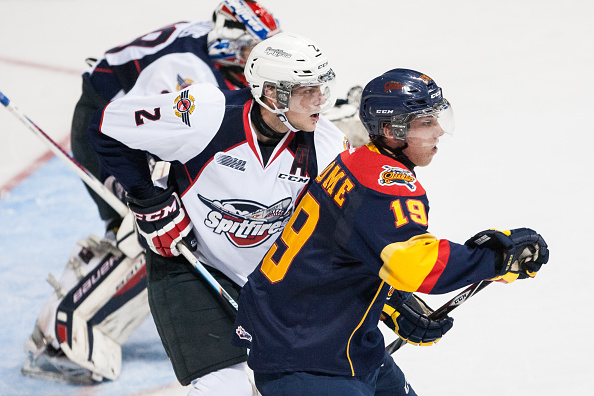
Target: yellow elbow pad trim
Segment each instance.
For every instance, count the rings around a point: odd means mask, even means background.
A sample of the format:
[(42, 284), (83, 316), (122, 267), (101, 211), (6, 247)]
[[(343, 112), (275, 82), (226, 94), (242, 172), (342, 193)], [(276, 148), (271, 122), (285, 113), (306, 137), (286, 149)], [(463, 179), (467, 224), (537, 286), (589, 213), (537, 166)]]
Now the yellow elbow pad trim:
[(431, 272), (437, 260), (439, 252), (439, 241), (432, 235), (428, 233), (415, 236), (404, 242), (393, 243), (385, 247), (381, 253), (381, 257), (384, 264), (379, 272), (379, 276), (395, 288), (399, 290), (411, 292), (417, 291), (425, 279)]

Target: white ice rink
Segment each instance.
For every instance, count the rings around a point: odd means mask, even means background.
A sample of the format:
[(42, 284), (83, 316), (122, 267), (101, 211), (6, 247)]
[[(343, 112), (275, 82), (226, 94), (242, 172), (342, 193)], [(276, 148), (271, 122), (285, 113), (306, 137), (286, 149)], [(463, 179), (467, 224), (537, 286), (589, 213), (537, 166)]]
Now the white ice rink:
[[(502, 0), (489, 2), (466, 0), (368, 0), (364, 1), (310, 0), (261, 0), (281, 22), (282, 29), (309, 36), (327, 52), (337, 75), (340, 94), (396, 66), (419, 70), (436, 79), (456, 113), (456, 136), (444, 145), (430, 167), (417, 170), (431, 202), (431, 233), (461, 243), (476, 232), (488, 228), (506, 229), (527, 226), (540, 231), (550, 245), (550, 261), (534, 280), (490, 286), (454, 313), (455, 326), (438, 345), (428, 348), (404, 347), (393, 355), (420, 396), (521, 396), (586, 395), (594, 393), (594, 347), (591, 340), (594, 330), (593, 251), (594, 127), (590, 121), (594, 105), (594, 4), (588, 0)], [(59, 275), (76, 240), (103, 231), (94, 207), (77, 177), (55, 158), (48, 162), (36, 161), (48, 151), (45, 145), (0, 105), (0, 395), (113, 395), (182, 394), (150, 319), (125, 345), (121, 379), (93, 387), (74, 387), (23, 377), (19, 370), (25, 359), (21, 344), (31, 332), (38, 310), (52, 289), (45, 281), (48, 272)], [(104, 51), (157, 28), (182, 20), (208, 19), (219, 0), (197, 0), (186, 3), (151, 0), (0, 0), (0, 91), (56, 141), (67, 144), (73, 108), (80, 95), (81, 77), (86, 57), (100, 57)], [(449, 296), (431, 296), (426, 299), (435, 307), (446, 301)]]

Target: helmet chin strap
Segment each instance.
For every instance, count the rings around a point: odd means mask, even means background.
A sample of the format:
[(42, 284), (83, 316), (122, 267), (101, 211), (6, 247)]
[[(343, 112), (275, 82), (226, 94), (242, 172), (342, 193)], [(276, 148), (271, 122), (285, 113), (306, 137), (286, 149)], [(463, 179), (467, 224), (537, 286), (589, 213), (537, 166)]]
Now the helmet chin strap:
[(279, 119), (289, 130), (293, 132), (297, 132), (299, 130), (293, 126), (288, 120), (288, 119), (285, 114), (285, 111), (280, 110), (282, 109), (277, 108), (275, 104), (273, 102), (274, 111), (273, 111)]
[(279, 119), (289, 130), (289, 131), (296, 132), (300, 130), (296, 128), (288, 121), (288, 119), (285, 114), (285, 113), (288, 109), (284, 111), (280, 109), (273, 103), (270, 104), (274, 107), (274, 109), (269, 106), (269, 105), (265, 103), (259, 98), (255, 98), (256, 102), (263, 106), (266, 109), (271, 112), (275, 114)]
[(264, 120), (262, 116), (260, 106), (257, 104), (252, 107), (251, 113), (252, 121), (256, 128), (262, 135), (266, 137), (274, 140), (278, 142), (285, 137), (286, 133), (277, 132), (270, 127)]

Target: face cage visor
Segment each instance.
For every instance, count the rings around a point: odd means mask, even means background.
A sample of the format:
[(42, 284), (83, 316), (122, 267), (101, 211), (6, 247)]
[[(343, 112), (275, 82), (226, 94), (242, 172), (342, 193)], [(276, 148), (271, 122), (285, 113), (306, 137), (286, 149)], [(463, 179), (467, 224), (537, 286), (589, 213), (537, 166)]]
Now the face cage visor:
[(275, 99), (278, 104), (278, 110), (284, 113), (289, 110), (296, 113), (307, 114), (313, 114), (320, 113), (332, 107), (336, 101), (336, 82), (334, 72), (330, 70), (326, 73), (318, 77), (318, 81), (314, 82), (297, 83), (284, 81), (280, 81), (277, 83), (265, 83), (264, 93), (267, 87), (276, 87), (276, 97), (268, 96), (264, 95), (269, 99)]
[(453, 135), (455, 125), (454, 122), (454, 116), (451, 104), (445, 98), (440, 102), (435, 104), (429, 108), (410, 113), (393, 116), (391, 118), (392, 133), (395, 139), (406, 142), (410, 145), (435, 146), (435, 139), (445, 134), (449, 136)]
[(222, 38), (211, 44), (209, 50), (213, 60), (223, 64), (245, 65), (251, 51), (259, 41), (250, 34), (246, 33), (236, 39), (232, 39)]

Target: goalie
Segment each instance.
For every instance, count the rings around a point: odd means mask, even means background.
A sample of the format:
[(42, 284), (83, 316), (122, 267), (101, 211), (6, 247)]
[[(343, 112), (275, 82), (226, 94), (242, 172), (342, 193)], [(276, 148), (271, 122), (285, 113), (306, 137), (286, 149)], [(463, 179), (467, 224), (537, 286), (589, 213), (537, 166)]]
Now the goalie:
[(121, 345), (143, 322), (149, 314), (146, 285), (146, 275), (144, 250), (138, 243), (131, 216), (126, 216), (120, 227), (114, 242), (91, 235), (86, 239), (79, 241), (73, 251), (59, 280), (50, 274), (48, 281), (55, 289), (42, 307), (31, 335), (25, 342), (25, 350), (29, 357), (21, 371), (27, 375), (85, 385), (105, 379), (116, 380), (121, 371)]

